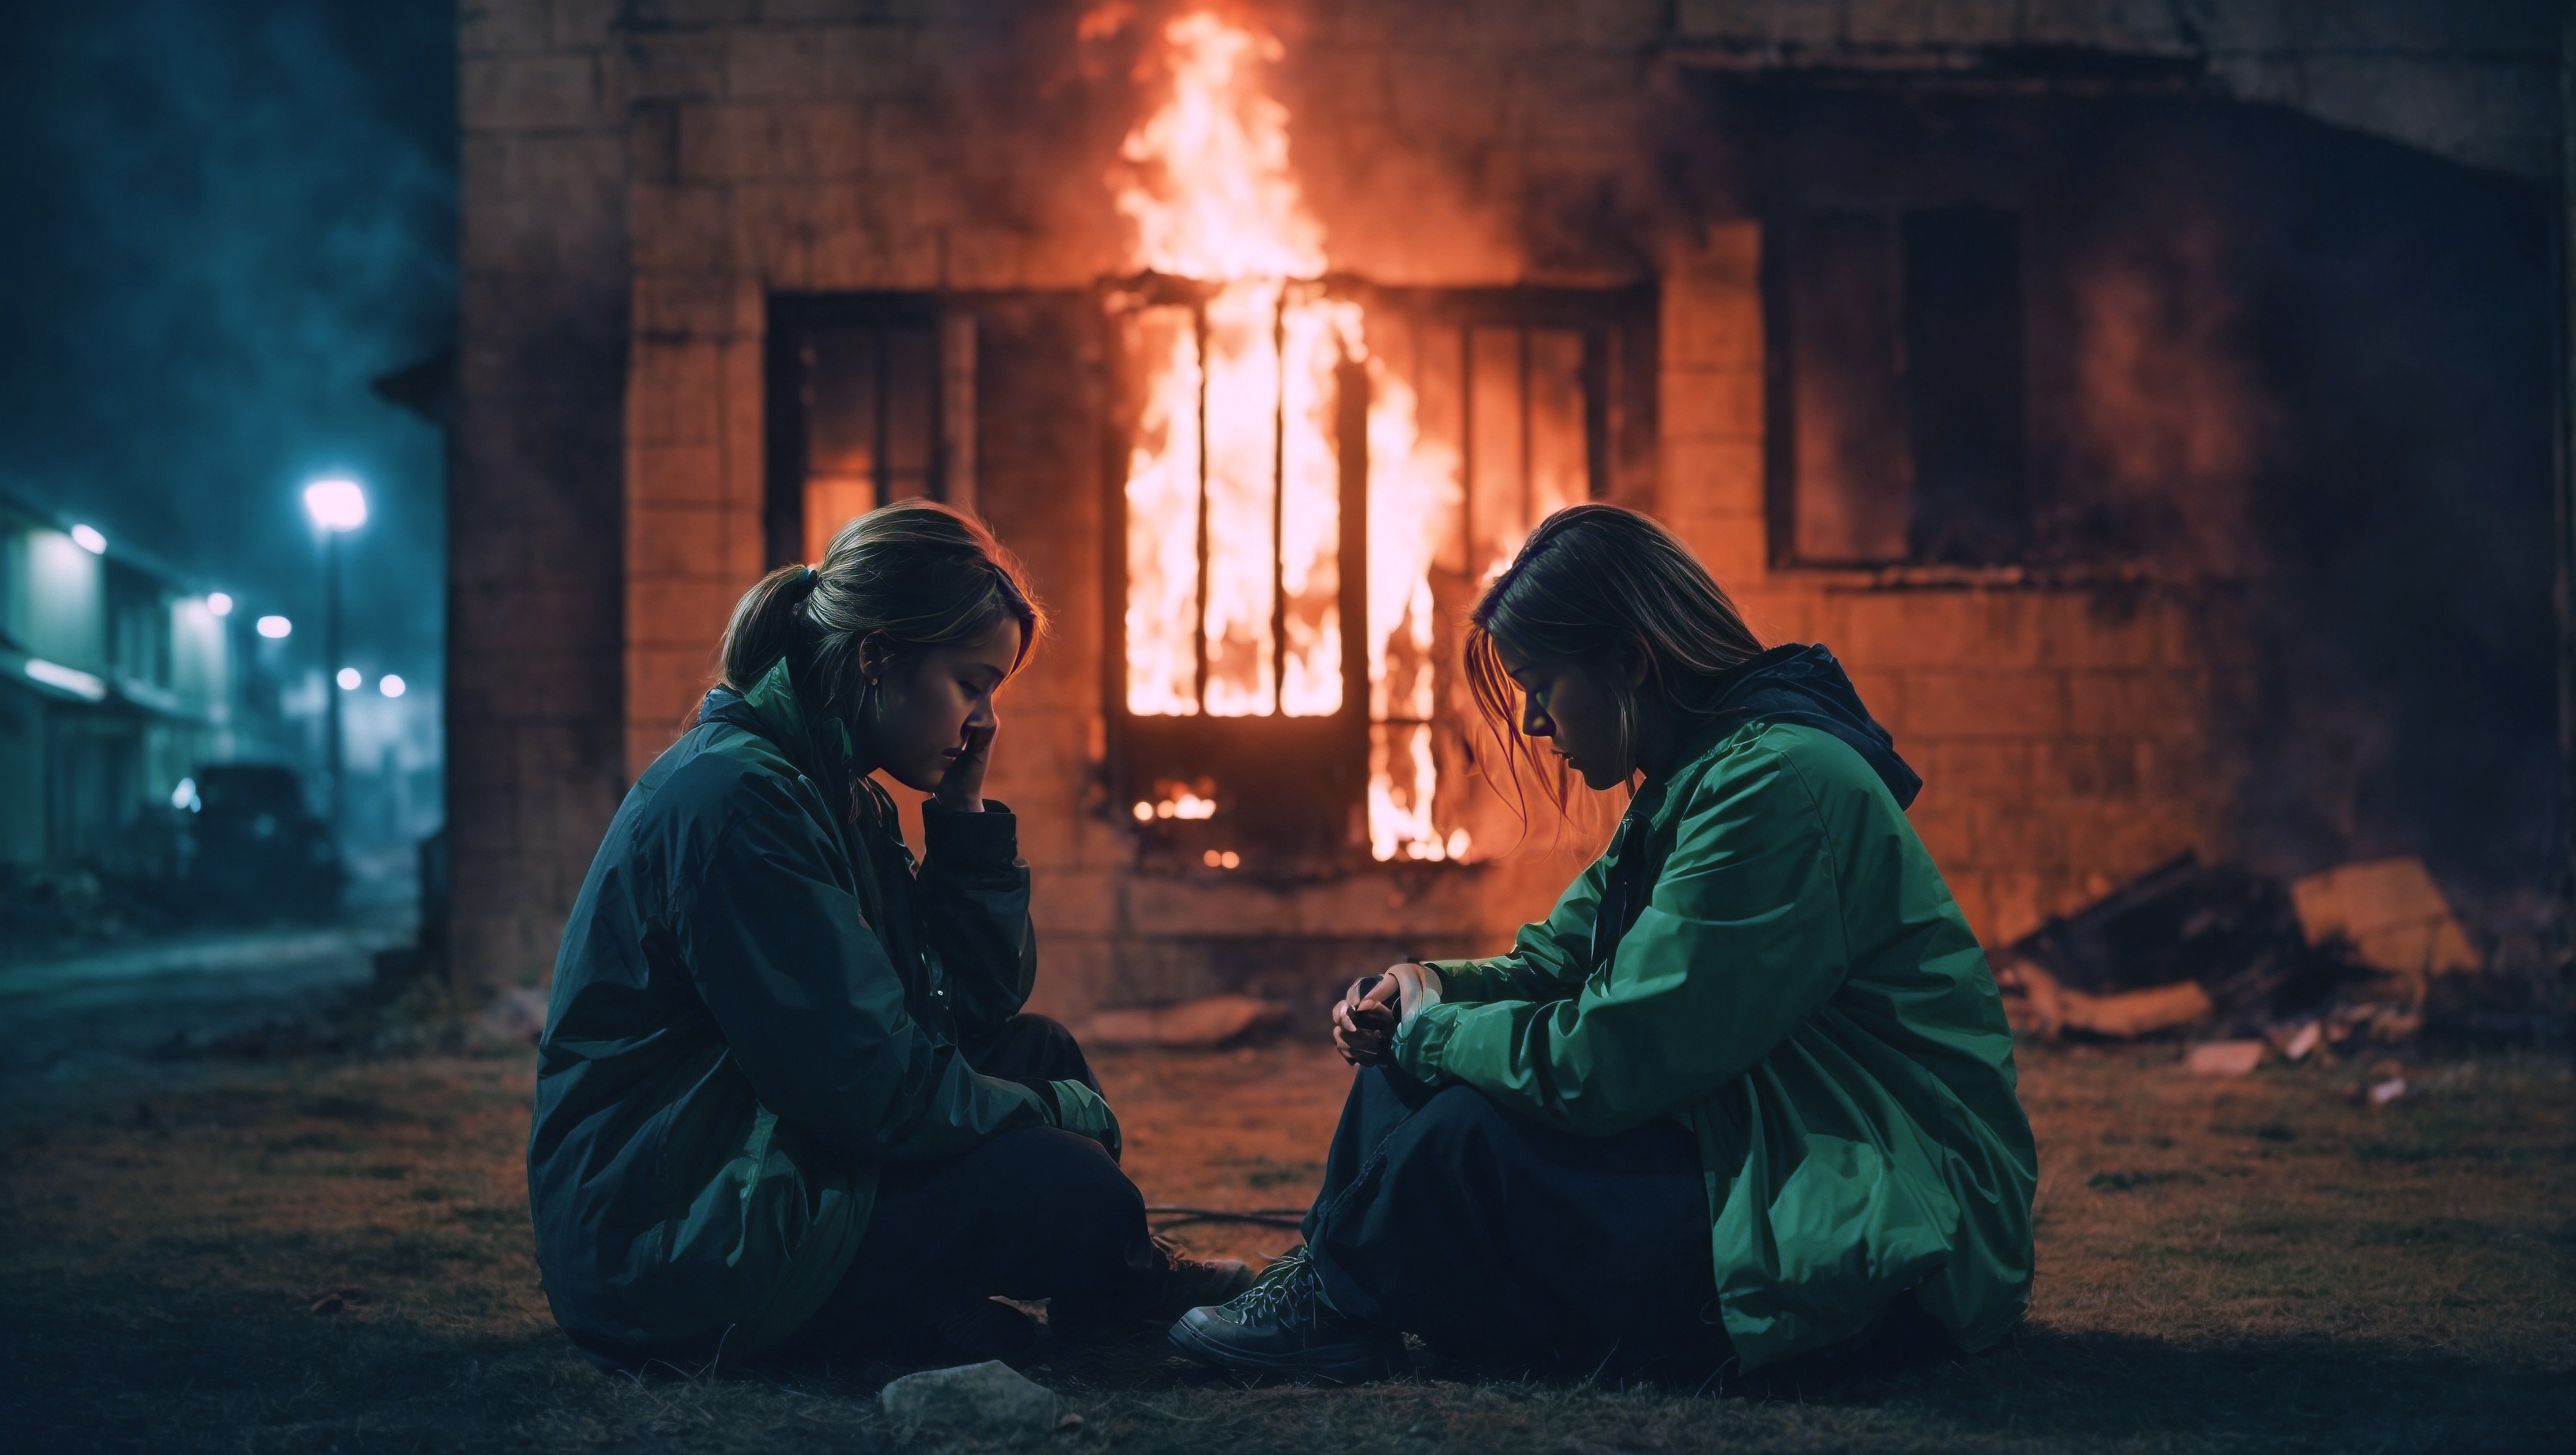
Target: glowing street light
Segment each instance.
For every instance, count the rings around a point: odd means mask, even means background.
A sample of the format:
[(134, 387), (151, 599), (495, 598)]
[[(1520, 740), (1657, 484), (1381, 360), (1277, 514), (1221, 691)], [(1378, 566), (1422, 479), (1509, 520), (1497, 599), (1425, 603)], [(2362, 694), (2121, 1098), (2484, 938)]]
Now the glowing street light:
[(389, 699), (402, 697), (407, 690), (407, 685), (403, 678), (394, 674), (387, 674), (380, 680), (379, 689), (383, 696)]
[(367, 500), (362, 489), (354, 480), (341, 477), (331, 477), (314, 481), (304, 490), (304, 503), (317, 528), (332, 533), (352, 531), (364, 525), (368, 516)]
[[(363, 526), (369, 516), (364, 492), (355, 480), (335, 476), (314, 480), (305, 489), (302, 501), (324, 541), (326, 586), (325, 667), (344, 690), (354, 690), (363, 679), (354, 669), (342, 667), (342, 625), (339, 542), (342, 536)], [(335, 833), (341, 823), (343, 803), (343, 741), (341, 709), (338, 694), (326, 694), (326, 745), (329, 792), (330, 823)]]
[(218, 618), (228, 617), (232, 611), (235, 603), (229, 594), (218, 591), (206, 595), (205, 606), (209, 613)]
[(292, 629), (290, 618), (278, 615), (266, 615), (257, 619), (256, 630), (261, 637), (272, 640), (282, 640), (290, 636)]
[(103, 554), (106, 549), (106, 540), (98, 530), (86, 524), (75, 524), (70, 529), (71, 538), (83, 549), (95, 555)]

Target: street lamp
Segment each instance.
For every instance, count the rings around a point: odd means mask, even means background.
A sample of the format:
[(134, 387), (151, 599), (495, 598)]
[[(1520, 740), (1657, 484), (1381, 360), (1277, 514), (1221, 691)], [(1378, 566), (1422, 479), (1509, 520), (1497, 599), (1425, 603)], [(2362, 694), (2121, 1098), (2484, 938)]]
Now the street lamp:
[[(368, 516), (365, 494), (355, 480), (331, 476), (309, 483), (303, 494), (304, 504), (324, 542), (326, 603), (324, 655), (326, 676), (335, 677), (341, 671), (342, 623), (339, 548), (340, 537), (363, 526)], [(343, 741), (340, 693), (326, 689), (326, 765), (329, 788), (329, 821), (335, 834), (339, 831), (343, 805)]]

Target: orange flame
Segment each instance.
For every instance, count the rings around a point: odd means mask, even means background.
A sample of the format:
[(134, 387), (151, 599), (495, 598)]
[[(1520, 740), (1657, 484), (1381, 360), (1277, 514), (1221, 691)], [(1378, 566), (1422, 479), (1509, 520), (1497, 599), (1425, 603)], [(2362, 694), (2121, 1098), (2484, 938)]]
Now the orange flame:
[(1454, 543), (1462, 489), (1457, 451), (1422, 439), (1411, 385), (1369, 352), (1363, 309), (1313, 286), (1328, 266), (1323, 229), (1307, 210), (1289, 159), (1288, 112), (1260, 87), (1259, 69), (1282, 54), (1277, 40), (1200, 12), (1172, 21), (1163, 32), (1169, 98), (1125, 138), (1115, 202), (1135, 228), (1134, 267), (1216, 285), (1201, 308), (1149, 306), (1127, 316), (1126, 347), (1144, 371), (1143, 402), (1128, 471), (1127, 710), (1138, 715), (1329, 716), (1344, 708), (1338, 388), (1344, 360), (1364, 365), (1370, 391), (1366, 653), (1372, 742), (1368, 818), (1371, 853), (1380, 860), (1460, 858), (1470, 847), (1466, 831), (1436, 822), (1439, 775), (1429, 723), (1437, 703), (1431, 566)]

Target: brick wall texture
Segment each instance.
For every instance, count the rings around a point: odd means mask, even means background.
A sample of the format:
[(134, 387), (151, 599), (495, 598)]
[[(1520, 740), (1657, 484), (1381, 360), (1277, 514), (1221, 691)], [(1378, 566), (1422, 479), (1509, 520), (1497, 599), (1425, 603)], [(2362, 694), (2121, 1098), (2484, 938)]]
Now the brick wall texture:
[[(566, 909), (624, 785), (674, 737), (709, 679), (725, 614), (762, 567), (763, 335), (770, 296), (847, 290), (1078, 290), (1125, 265), (1099, 176), (1124, 118), (1050, 113), (1044, 80), (1082, 81), (1070, 38), (1009, 29), (1052, 8), (912, 0), (473, 0), (460, 7), (465, 395), (452, 526), (451, 742), (459, 973), (486, 986), (541, 981)], [(1652, 100), (1676, 68), (1787, 66), (2028, 44), (2203, 55), (2225, 85), (2387, 129), (2481, 165), (2520, 167), (2557, 144), (2552, 109), (2523, 96), (2557, 34), (2430, 1), (2347, 7), (2216, 3), (2193, 35), (2163, 6), (1963, 0), (1961, 4), (1484, 0), (1394, 5), (1316, 2), (1280, 12), (1297, 160), (1340, 266), (1389, 283), (1655, 282), (1661, 287), (1658, 512), (1690, 541), (1771, 637), (1830, 643), (1931, 784), (1913, 815), (1980, 933), (1994, 941), (2184, 848), (2223, 853), (2230, 772), (2222, 728), (2234, 691), (2223, 590), (2052, 585), (1991, 573), (1919, 581), (1773, 569), (1765, 539), (1760, 225), (1649, 207)], [(1120, 830), (1084, 808), (1099, 701), (1100, 499), (1091, 458), (1056, 469), (987, 458), (978, 499), (1069, 629), (1007, 697), (1007, 744), (992, 789), (1022, 812), (1048, 960), (1039, 1005), (1060, 1011), (1216, 989), (1230, 964), (1297, 976), (1381, 948), (1491, 948), (1544, 905), (1576, 860), (1540, 854), (1478, 871), (1363, 877), (1291, 893), (1136, 876)], [(2414, 88), (2402, 123), (2366, 100), (2380, 83)], [(2352, 9), (2363, 34), (2324, 34), (2309, 12)], [(993, 84), (1000, 62), (1025, 67), (1021, 85)]]

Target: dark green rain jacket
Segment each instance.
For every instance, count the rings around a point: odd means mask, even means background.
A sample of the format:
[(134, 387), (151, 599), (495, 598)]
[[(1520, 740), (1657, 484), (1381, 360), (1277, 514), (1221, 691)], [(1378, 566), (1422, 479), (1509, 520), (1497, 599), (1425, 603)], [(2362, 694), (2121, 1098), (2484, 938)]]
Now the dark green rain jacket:
[(1670, 1117), (1696, 1134), (1711, 1208), (1716, 1310), (1747, 1369), (1861, 1338), (1896, 1297), (1911, 1296), (1970, 1350), (1996, 1342), (2023, 1313), (2031, 1281), (2035, 1145), (2016, 1095), (2010, 1033), (1982, 951), (1902, 809), (1917, 785), (1824, 649), (1789, 646), (1756, 658), (1680, 767), (1640, 790), (1610, 847), (1502, 957), (1439, 962), (1445, 996), (1402, 1030), (1396, 1062), (1424, 1081), (1464, 1083), (1536, 1122), (1598, 1137)]
[(972, 1071), (956, 1047), (1018, 1013), (1034, 981), (1028, 867), (1017, 859), (1015, 817), (989, 799), (984, 814), (925, 810), (927, 862), (916, 875), (884, 793), (862, 779), (856, 815), (847, 729), (815, 712), (783, 659), (744, 696), (710, 693), (698, 723), (649, 768), (617, 812), (580, 893), (560, 947), (540, 1061), (528, 1174), (544, 1286), (559, 1323), (589, 1354), (608, 1362), (729, 1359), (776, 1345), (807, 1320), (843, 1275), (866, 1230), (880, 1164), (954, 1157), (1000, 1132), (1047, 1121), (1035, 1091)]

